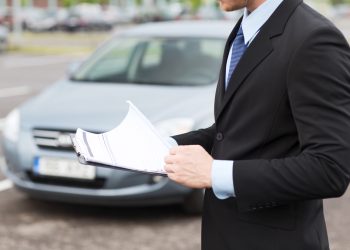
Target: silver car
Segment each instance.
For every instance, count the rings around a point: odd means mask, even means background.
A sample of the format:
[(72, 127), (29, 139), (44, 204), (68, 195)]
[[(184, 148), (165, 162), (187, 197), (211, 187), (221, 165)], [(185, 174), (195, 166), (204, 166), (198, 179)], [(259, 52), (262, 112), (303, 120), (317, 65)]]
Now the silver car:
[(192, 190), (176, 184), (165, 177), (104, 168), (88, 168), (78, 163), (68, 135), (79, 127), (95, 133), (107, 131), (119, 124), (127, 112), (128, 106), (125, 101), (130, 99), (146, 115), (161, 133), (165, 137), (199, 128), (210, 126), (213, 121), (213, 104), (217, 80), (219, 73), (225, 41), (234, 24), (226, 21), (179, 21), (175, 22), (140, 25), (119, 33), (101, 46), (85, 61), (62, 80), (54, 84), (46, 90), (9, 114), (5, 123), (3, 147), (7, 164), (6, 175), (18, 189), (33, 197), (50, 200), (77, 203), (126, 206), (171, 204), (181, 203), (186, 212), (200, 212), (203, 194), (202, 190)]

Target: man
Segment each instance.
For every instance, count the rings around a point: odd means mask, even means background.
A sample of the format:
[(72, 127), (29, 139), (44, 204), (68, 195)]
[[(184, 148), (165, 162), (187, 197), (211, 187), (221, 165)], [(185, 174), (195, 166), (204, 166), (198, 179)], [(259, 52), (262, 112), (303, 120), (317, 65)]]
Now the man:
[(202, 228), (202, 248), (206, 250), (319, 250), (329, 249), (323, 210), (322, 199), (341, 196), (347, 189), (350, 176), (350, 48), (344, 37), (331, 23), (300, 0), (220, 0), (221, 9), (229, 11), (245, 7), (245, 13), (228, 38), (215, 98), (215, 122), (211, 127), (173, 137), (180, 146), (172, 148), (165, 160), (169, 178), (190, 188), (206, 188), (204, 202)]

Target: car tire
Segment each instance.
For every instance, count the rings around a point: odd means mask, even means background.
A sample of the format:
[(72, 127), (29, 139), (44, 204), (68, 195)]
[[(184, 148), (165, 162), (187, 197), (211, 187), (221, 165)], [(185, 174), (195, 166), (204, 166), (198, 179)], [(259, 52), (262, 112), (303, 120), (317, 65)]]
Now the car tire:
[(203, 209), (203, 205), (204, 191), (203, 189), (194, 189), (190, 194), (186, 196), (182, 205), (182, 210), (188, 214), (199, 214), (201, 213)]

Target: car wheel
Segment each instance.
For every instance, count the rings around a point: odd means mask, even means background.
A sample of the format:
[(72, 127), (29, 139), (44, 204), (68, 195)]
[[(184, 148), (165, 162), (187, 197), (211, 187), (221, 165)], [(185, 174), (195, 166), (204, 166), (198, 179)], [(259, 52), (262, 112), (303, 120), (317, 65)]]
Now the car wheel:
[(186, 213), (191, 214), (199, 214), (201, 213), (203, 208), (203, 204), (204, 190), (202, 189), (194, 189), (190, 194), (186, 196), (182, 205), (182, 208)]

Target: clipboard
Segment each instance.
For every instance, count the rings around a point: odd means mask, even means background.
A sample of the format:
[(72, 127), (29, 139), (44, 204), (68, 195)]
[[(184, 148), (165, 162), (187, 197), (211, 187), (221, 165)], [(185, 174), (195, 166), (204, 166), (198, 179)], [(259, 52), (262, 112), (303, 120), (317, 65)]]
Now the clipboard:
[[(75, 134), (70, 134), (72, 144), (77, 156), (78, 160), (81, 164), (135, 172), (155, 175), (168, 176), (164, 169), (164, 158), (171, 147), (159, 134), (148, 119), (129, 101), (129, 109), (128, 113), (122, 122), (115, 128), (105, 133), (99, 134), (90, 133), (79, 128)], [(131, 138), (136, 132), (136, 136), (130, 140), (137, 140), (137, 136), (146, 136), (135, 142), (127, 143), (124, 145), (118, 145), (118, 140), (122, 141), (125, 134), (129, 134)], [(141, 144), (140, 149), (136, 150), (135, 155), (131, 151), (134, 149), (129, 145), (134, 145), (138, 146)], [(157, 168), (146, 168), (141, 164), (149, 162), (143, 165), (157, 165)], [(150, 151), (154, 147), (156, 152), (150, 152), (142, 154), (141, 149)], [(93, 154), (96, 153), (104, 153), (104, 156)], [(123, 161), (126, 166), (116, 163)], [(147, 145), (147, 141), (150, 141), (149, 145)], [(150, 158), (150, 154), (155, 156)], [(122, 160), (118, 159), (118, 156), (122, 158)], [(88, 139), (94, 139), (89, 142)], [(130, 149), (127, 149), (128, 145)]]
[(91, 161), (86, 160), (84, 156), (80, 153), (79, 149), (77, 149), (77, 145), (75, 141), (74, 142), (75, 134), (70, 134), (72, 144), (77, 156), (78, 162), (84, 165), (91, 165), (96, 167), (100, 167), (113, 169), (118, 170), (129, 171), (137, 173), (149, 174), (150, 175), (162, 176), (167, 177), (167, 175), (166, 173), (156, 172), (145, 171), (134, 169), (123, 167), (105, 164)]

